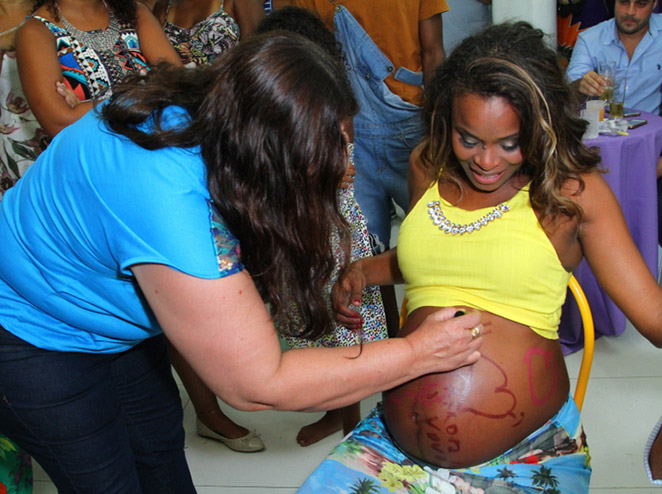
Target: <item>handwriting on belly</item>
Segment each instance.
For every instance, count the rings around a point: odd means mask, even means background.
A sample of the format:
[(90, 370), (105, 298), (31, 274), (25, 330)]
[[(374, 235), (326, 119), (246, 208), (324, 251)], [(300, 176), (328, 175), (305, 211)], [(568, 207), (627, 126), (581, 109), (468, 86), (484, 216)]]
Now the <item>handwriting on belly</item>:
[[(510, 390), (508, 377), (503, 368), (496, 361), (483, 354), (482, 359), (494, 368), (493, 372), (485, 372), (484, 375), (495, 376), (498, 382), (494, 385), (492, 399), (480, 401), (490, 409), (477, 406), (464, 406), (465, 401), (470, 393), (471, 370), (465, 369), (464, 372), (469, 374), (469, 378), (463, 380), (455, 378), (452, 385), (440, 386), (436, 379), (422, 379), (422, 386), (415, 391), (406, 391), (400, 400), (405, 401), (413, 400), (417, 404), (427, 408), (435, 403), (440, 405), (434, 410), (443, 410), (443, 414), (427, 416), (424, 422), (426, 429), (425, 436), (429, 442), (428, 446), (437, 453), (437, 460), (442, 461), (447, 459), (447, 454), (458, 453), (461, 449), (461, 442), (458, 435), (460, 431), (457, 419), (460, 414), (468, 414), (492, 420), (508, 420), (510, 427), (515, 427), (521, 423), (524, 418), (524, 413), (515, 411), (518, 402), (515, 394)], [(495, 403), (495, 396), (499, 401), (499, 410), (494, 411)]]

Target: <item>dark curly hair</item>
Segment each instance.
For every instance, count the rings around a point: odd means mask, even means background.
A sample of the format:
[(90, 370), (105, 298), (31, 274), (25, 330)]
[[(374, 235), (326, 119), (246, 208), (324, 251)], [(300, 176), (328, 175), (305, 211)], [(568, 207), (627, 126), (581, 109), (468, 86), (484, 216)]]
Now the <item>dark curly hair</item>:
[[(348, 250), (349, 236), (347, 226), (338, 210), (336, 192), (348, 164), (347, 144), (341, 130), (341, 121), (352, 116), (359, 110), (344, 71), (338, 62), (322, 49), (299, 35), (287, 33), (271, 33), (250, 38), (222, 55), (211, 65), (190, 69), (161, 65), (145, 75), (131, 78), (118, 88), (102, 111), (109, 127), (149, 150), (169, 146), (190, 147), (199, 146), (207, 168), (208, 187), (216, 206), (230, 229), (240, 239), (243, 261), (275, 317), (289, 322), (287, 306), (293, 302), (299, 313), (292, 316), (303, 322), (304, 331), (295, 335), (314, 339), (332, 330), (333, 320), (323, 294), (335, 264), (329, 240), (334, 229), (340, 232), (342, 249)], [(159, 124), (163, 108), (177, 104), (189, 112), (191, 120), (187, 127), (163, 130)], [(154, 119), (154, 130), (147, 133), (137, 127), (148, 119)]]
[(531, 177), (530, 199), (533, 208), (545, 217), (582, 217), (581, 207), (560, 191), (569, 179), (577, 181), (580, 192), (584, 185), (581, 174), (597, 169), (600, 159), (597, 150), (585, 148), (581, 139), (588, 123), (577, 115), (580, 102), (576, 93), (569, 87), (554, 51), (547, 46), (542, 31), (525, 22), (495, 24), (464, 40), (437, 70), (425, 89), (425, 113), (427, 132), (421, 143), (421, 159), (431, 182), (438, 177), (461, 185), (457, 178), (462, 173), (459, 163), (452, 150), (451, 137), (452, 105), (454, 98), (466, 94), (475, 94), (484, 98), (501, 97), (510, 103), (519, 117), (521, 124), (519, 139), (524, 159), (520, 172)]
[[(121, 24), (135, 25), (137, 21), (137, 5), (135, 0), (106, 0), (105, 3), (111, 10)], [(41, 6), (46, 5), (48, 9), (57, 21), (59, 19), (57, 4), (57, 0), (36, 0), (33, 5), (33, 12), (40, 8)]]
[(254, 31), (255, 34), (260, 34), (282, 30), (299, 34), (316, 43), (337, 59), (343, 61), (344, 57), (340, 43), (336, 40), (334, 35), (327, 27), (318, 14), (310, 10), (303, 8), (291, 6), (284, 6), (274, 11), (263, 19)]

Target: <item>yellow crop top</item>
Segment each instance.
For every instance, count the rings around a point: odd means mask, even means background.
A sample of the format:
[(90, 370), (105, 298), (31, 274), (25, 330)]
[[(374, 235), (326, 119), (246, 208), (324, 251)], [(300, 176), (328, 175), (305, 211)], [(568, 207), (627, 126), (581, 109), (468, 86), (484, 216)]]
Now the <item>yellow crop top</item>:
[(461, 305), (486, 311), (528, 326), (538, 334), (549, 339), (558, 339), (557, 331), (568, 284), (571, 274), (564, 269), (553, 246), (540, 225), (529, 201), (529, 184), (521, 189), (507, 204), (508, 211), (495, 214), (500, 216), (491, 220), (485, 219), (480, 229), (460, 234), (447, 233), (434, 224), (433, 216), (439, 224), (445, 219), (458, 225), (472, 224), (497, 209), (492, 207), (471, 211), (456, 208), (439, 196), (436, 182), (422, 197), (402, 222), (397, 245), (399, 267), (404, 277), (408, 311), (424, 306), (446, 306)]

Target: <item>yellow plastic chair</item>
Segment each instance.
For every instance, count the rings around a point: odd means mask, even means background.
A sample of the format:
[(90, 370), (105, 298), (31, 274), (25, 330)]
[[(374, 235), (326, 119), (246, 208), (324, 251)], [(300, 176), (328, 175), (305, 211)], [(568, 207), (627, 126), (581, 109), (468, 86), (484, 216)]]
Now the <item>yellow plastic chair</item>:
[(595, 336), (593, 319), (589, 304), (579, 283), (573, 275), (571, 278), (568, 286), (576, 301), (581, 315), (584, 335), (584, 348), (578, 378), (573, 397), (579, 410), (581, 411), (583, 404), (593, 361)]
[[(589, 304), (579, 283), (573, 275), (570, 280), (568, 286), (576, 301), (581, 315), (584, 334), (584, 348), (578, 378), (573, 397), (579, 410), (581, 412), (593, 361), (595, 336), (593, 319)], [(404, 325), (407, 315), (406, 305), (407, 301), (405, 297), (402, 304), (400, 315), (400, 328)]]

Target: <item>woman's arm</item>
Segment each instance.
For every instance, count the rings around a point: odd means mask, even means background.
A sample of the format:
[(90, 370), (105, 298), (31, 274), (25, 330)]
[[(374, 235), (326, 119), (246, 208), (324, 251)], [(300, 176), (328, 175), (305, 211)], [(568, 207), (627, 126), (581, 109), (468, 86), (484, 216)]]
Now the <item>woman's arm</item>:
[(166, 335), (199, 375), (217, 395), (234, 407), (246, 410), (272, 409), (318, 410), (339, 408), (427, 373), (445, 371), (476, 362), (481, 338), (472, 341), (469, 329), (479, 324), (478, 312), (460, 318), (453, 318), (454, 308), (444, 309), (430, 316), (415, 333), (404, 338), (367, 343), (361, 347), (315, 348), (281, 351), (275, 328), (249, 274), (245, 271), (224, 278), (208, 280), (190, 276), (159, 264), (142, 264), (131, 267), (139, 284)]
[(583, 177), (585, 182), (585, 189), (578, 201), (585, 213), (585, 217), (580, 227), (579, 235), (584, 255), (586, 259), (601, 286), (643, 336), (657, 347), (662, 347), (662, 290), (648, 268), (637, 248), (630, 234), (619, 204), (609, 186), (597, 172)]
[[(17, 62), (22, 86), (29, 106), (43, 129), (52, 137), (65, 127), (75, 122), (94, 106), (92, 101), (84, 101), (72, 105), (72, 99), (65, 100), (57, 85), (63, 81), (62, 71), (57, 53), (55, 39), (47, 27), (41, 22), (35, 19), (29, 19), (18, 31), (16, 37)], [(141, 50), (150, 64), (165, 60), (175, 64), (181, 64), (181, 60), (163, 32), (158, 22), (144, 5), (139, 3), (137, 31), (141, 45)]]
[(161, 25), (158, 20), (144, 4), (137, 3), (137, 19), (136, 30), (139, 40), (141, 51), (148, 63), (155, 64), (162, 61), (166, 61), (175, 65), (181, 65), (181, 59), (165, 34)]
[(445, 51), (443, 43), (443, 36), (442, 31), (443, 27), (442, 14), (437, 15), (419, 22), (419, 39), (421, 46), (421, 55), (424, 79), (424, 83), (430, 80), (435, 68), (445, 60)]
[(74, 122), (92, 108), (93, 104), (89, 101), (80, 103), (72, 108), (57, 91), (56, 83), (63, 81), (62, 72), (57, 54), (55, 39), (47, 27), (37, 19), (28, 19), (16, 34), (16, 41), (17, 61), (21, 83), (28, 103), (40, 125), (53, 138), (60, 130)]

